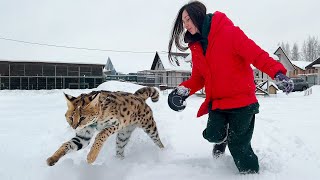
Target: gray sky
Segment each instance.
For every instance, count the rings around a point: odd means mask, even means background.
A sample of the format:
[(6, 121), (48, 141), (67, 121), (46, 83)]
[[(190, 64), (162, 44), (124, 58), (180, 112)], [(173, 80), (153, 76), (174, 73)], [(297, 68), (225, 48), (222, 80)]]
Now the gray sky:
[[(147, 52), (166, 51), (173, 22), (180, 7), (189, 1), (177, 0), (100, 0), (0, 0), (0, 37), (39, 43), (108, 50), (139, 51)], [(292, 44), (297, 41), (301, 49), (303, 41), (310, 35), (320, 37), (320, 24), (317, 19), (317, 11), (320, 6), (320, 1), (316, 0), (232, 0), (203, 0), (202, 2), (207, 6), (208, 12), (223, 11), (234, 23), (242, 28), (248, 36), (264, 49), (271, 54), (276, 50), (278, 42), (284, 41)], [(150, 68), (154, 53), (135, 54), (131, 53), (118, 53), (102, 51), (92, 51), (68, 49), (33, 45), (7, 41), (0, 39), (0, 59), (55, 61), (106, 63), (109, 55), (117, 70), (127, 72)]]

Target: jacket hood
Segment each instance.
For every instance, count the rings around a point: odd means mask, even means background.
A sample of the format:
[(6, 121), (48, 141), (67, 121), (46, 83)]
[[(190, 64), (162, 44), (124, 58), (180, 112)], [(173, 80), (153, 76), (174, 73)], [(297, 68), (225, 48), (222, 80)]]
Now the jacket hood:
[(215, 37), (218, 32), (222, 29), (227, 26), (234, 26), (233, 22), (223, 13), (218, 11), (216, 11), (213, 16), (212, 18), (210, 31), (209, 36), (208, 38), (210, 39)]

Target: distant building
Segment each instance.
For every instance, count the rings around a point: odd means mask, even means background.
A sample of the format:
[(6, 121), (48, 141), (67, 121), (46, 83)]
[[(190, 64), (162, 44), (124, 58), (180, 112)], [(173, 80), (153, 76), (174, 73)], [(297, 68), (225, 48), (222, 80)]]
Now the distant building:
[(305, 67), (307, 71), (306, 73), (309, 74), (316, 73), (314, 74), (318, 73), (318, 67), (317, 69), (316, 65), (320, 65), (320, 58), (316, 59), (315, 61), (311, 62), (310, 63), (310, 64)]
[(109, 56), (105, 67), (103, 70), (105, 76), (105, 80), (108, 81), (112, 80), (123, 81), (133, 82), (137, 82), (137, 73), (130, 73), (126, 74), (118, 72), (116, 70)]
[(304, 74), (298, 75), (303, 78), (308, 82), (309, 86), (315, 85), (319, 85), (320, 83), (320, 58), (319, 58), (314, 61), (309, 63), (305, 68), (305, 74)]
[[(261, 94), (261, 93), (266, 95), (274, 93), (275, 89), (274, 86), (277, 86), (272, 83), (272, 78), (270, 77), (265, 73), (256, 68), (257, 67), (252, 66), (253, 71), (254, 75), (254, 80), (256, 84), (256, 94)], [(279, 47), (274, 53), (274, 55), (277, 57), (273, 57), (276, 61), (280, 62), (287, 70), (287, 76), (291, 77), (291, 75), (295, 70), (296, 69), (294, 65), (292, 64), (290, 60), (281, 47)]]
[(103, 69), (106, 64), (63, 63), (53, 62), (29, 61), (3, 60), (0, 60), (0, 89), (21, 89), (28, 90), (51, 89), (75, 89), (94, 88), (101, 84), (105, 79), (103, 73)]
[[(146, 86), (157, 86), (155, 87), (165, 86), (166, 88), (170, 88), (175, 87), (181, 83), (189, 78), (191, 74), (191, 59), (188, 53), (171, 53), (174, 61), (171, 65), (168, 58), (167, 53), (162, 53), (156, 52), (154, 56), (149, 56), (152, 61), (151, 66), (147, 67), (147, 64), (139, 63), (149, 59), (145, 59), (145, 57), (137, 56), (127, 57), (126, 61), (133, 64), (119, 64), (119, 61), (115, 61), (117, 68), (109, 57), (105, 67), (103, 71), (106, 77), (106, 81), (113, 80), (134, 82), (141, 85)], [(119, 72), (116, 69), (123, 66), (132, 67), (132, 71), (126, 74)]]
[[(293, 74), (295, 67), (290, 60), (281, 47), (279, 47), (274, 53), (275, 56), (276, 54), (275, 60), (281, 63), (287, 70), (287, 76), (291, 77), (291, 74)], [(273, 78), (271, 78), (265, 73), (254, 67), (253, 66), (254, 75), (255, 79), (267, 80), (271, 80)], [(276, 59), (277, 58), (279, 59)]]
[(279, 59), (278, 60), (279, 62), (283, 64), (283, 66), (287, 69), (287, 73), (286, 75), (290, 77), (292, 73), (295, 69), (295, 68), (288, 56), (286, 54), (280, 46), (274, 53)]
[(136, 82), (137, 82), (137, 73), (132, 73), (126, 74), (118, 73), (115, 75), (107, 75), (105, 78), (106, 81), (114, 80), (119, 81)]
[(113, 65), (111, 60), (109, 56), (106, 64), (103, 70), (103, 71), (106, 76), (111, 75), (116, 75), (117, 73), (116, 69), (114, 67), (114, 65)]
[(182, 82), (188, 79), (191, 75), (191, 58), (188, 53), (172, 53), (172, 56), (174, 60), (175, 61), (171, 64), (168, 58), (168, 54), (166, 53), (162, 53), (156, 52), (150, 70), (146, 70), (140, 71), (138, 73), (138, 84), (152, 84), (159, 87), (160, 85), (165, 86), (168, 88), (172, 88), (177, 86), (178, 85)]
[(308, 74), (308, 70), (307, 72), (306, 67), (311, 63), (308, 61), (291, 61), (295, 68), (295, 70), (290, 72), (290, 76), (288, 77), (298, 77), (296, 76)]

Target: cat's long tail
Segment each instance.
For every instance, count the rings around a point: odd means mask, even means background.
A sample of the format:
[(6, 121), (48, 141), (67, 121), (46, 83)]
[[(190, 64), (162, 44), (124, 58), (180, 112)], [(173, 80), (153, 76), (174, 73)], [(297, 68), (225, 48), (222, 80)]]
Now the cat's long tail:
[(134, 95), (136, 95), (144, 99), (145, 100), (150, 97), (151, 97), (152, 102), (157, 102), (159, 99), (159, 92), (155, 89), (157, 88), (151, 87), (145, 87), (141, 88), (134, 93)]

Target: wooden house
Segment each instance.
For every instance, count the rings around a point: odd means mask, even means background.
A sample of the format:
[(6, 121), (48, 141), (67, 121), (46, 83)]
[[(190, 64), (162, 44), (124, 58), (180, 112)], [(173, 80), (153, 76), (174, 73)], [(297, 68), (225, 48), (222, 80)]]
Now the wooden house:
[[(293, 65), (288, 57), (281, 47), (279, 47), (274, 53), (275, 56), (272, 56), (274, 59), (284, 65), (284, 67), (288, 70), (286, 75), (290, 77), (290, 73), (294, 71), (295, 69), (294, 65)], [(267, 80), (271, 80), (273, 78), (271, 78), (265, 73), (254, 67), (253, 66), (254, 76), (256, 81), (259, 82)]]
[(295, 68), (295, 70), (290, 72), (289, 73), (289, 77), (299, 77), (297, 76), (308, 74), (308, 70), (306, 70), (306, 67), (311, 63), (308, 61), (291, 61)]
[(188, 53), (172, 53), (172, 58), (173, 56), (174, 62), (170, 63), (167, 53), (162, 53), (156, 52), (150, 70), (146, 70), (140, 71), (138, 73), (138, 78), (144, 76), (148, 77), (153, 78), (154, 84), (154, 85), (159, 87), (160, 86), (170, 88), (176, 87), (178, 85), (189, 78), (191, 74), (191, 58)]
[(302, 77), (308, 82), (309, 86), (316, 85), (320, 85), (320, 57), (305, 67), (306, 69), (306, 73), (303, 75), (299, 75)]
[[(273, 90), (274, 88), (271, 86), (275, 86), (276, 88), (276, 85), (271, 83), (273, 81), (271, 77), (270, 77), (265, 73), (256, 68), (257, 67), (252, 66), (255, 81), (256, 85), (256, 93), (259, 94), (269, 94), (270, 92), (270, 86)], [(293, 65), (288, 57), (281, 47), (279, 47), (274, 53), (275, 56), (272, 56), (274, 59), (284, 65), (284, 67), (288, 70), (286, 75), (289, 76), (291, 75), (289, 74), (295, 70), (295, 69), (294, 65)], [(266, 86), (261, 87), (262, 84), (266, 84)]]

